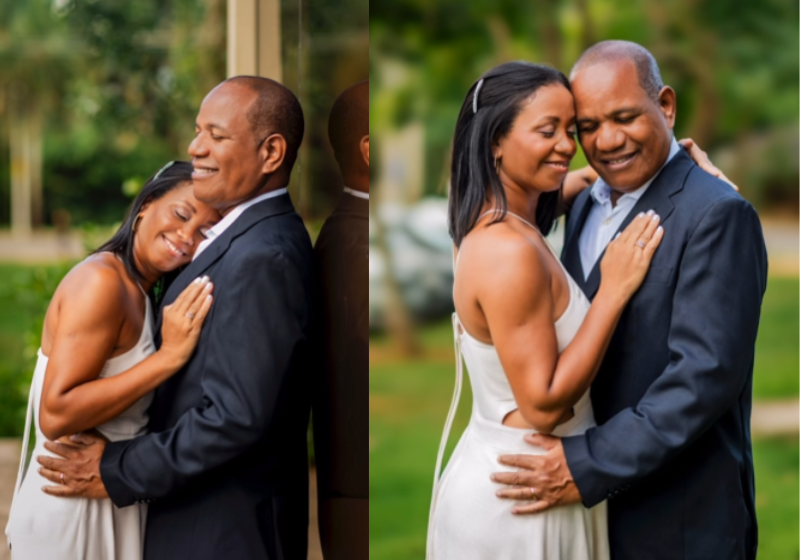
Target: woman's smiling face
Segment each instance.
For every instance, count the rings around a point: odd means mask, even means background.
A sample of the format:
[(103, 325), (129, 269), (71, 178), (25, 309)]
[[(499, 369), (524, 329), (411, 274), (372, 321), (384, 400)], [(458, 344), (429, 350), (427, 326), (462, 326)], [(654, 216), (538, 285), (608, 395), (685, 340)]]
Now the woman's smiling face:
[(574, 101), (570, 92), (561, 84), (551, 84), (538, 89), (529, 100), (525, 102), (507, 135), (500, 139), (495, 146), (494, 155), (498, 160), (499, 177), (506, 187), (515, 187), (526, 191), (535, 190), (542, 192), (549, 192), (560, 188), (576, 150)]
[(219, 212), (194, 198), (192, 183), (186, 182), (171, 190), (158, 199), (146, 204), (140, 212), (141, 218), (138, 222), (134, 246), (134, 254), (144, 274), (155, 273), (159, 276), (176, 269), (190, 262), (199, 243), (205, 239), (205, 232), (220, 220)]

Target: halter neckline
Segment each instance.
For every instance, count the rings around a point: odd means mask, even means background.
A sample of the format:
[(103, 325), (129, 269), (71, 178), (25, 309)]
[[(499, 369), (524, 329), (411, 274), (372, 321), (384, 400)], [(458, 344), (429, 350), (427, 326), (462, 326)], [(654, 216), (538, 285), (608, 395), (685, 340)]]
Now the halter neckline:
[[(146, 299), (148, 297), (147, 293), (144, 289), (141, 284), (137, 279), (132, 277), (127, 271), (127, 266), (126, 269), (126, 273), (130, 278), (137, 286), (140, 290)], [(125, 266), (125, 263), (121, 257), (116, 253), (109, 251), (107, 251), (115, 257)]]
[[(510, 211), (506, 210), (506, 214), (514, 217), (518, 219), (535, 230), (542, 235), (538, 227), (530, 222), (524, 218)], [(492, 214), (501, 214), (501, 211), (497, 209), (493, 209), (483, 213), (477, 218), (476, 222), (485, 216)]]

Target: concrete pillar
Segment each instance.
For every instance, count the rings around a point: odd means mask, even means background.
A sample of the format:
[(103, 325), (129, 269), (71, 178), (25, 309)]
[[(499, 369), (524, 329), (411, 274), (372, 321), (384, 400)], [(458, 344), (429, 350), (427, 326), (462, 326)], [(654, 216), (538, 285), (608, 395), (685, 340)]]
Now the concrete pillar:
[(43, 143), (41, 110), (35, 99), (30, 99), (27, 89), (23, 84), (14, 84), (5, 92), (4, 107), (8, 121), (10, 161), (11, 229), (13, 235), (18, 238), (29, 237), (33, 228), (42, 226), (42, 174), (43, 160), (42, 155)]
[(227, 73), (229, 77), (237, 75), (256, 75), (270, 78), (282, 82), (280, 7), (280, 0), (228, 0), (228, 30)]
[(30, 145), (29, 149), (30, 163), (31, 197), (31, 223), (33, 228), (40, 228), (44, 226), (43, 191), (43, 148), (44, 144), (42, 114), (40, 110), (34, 110), (29, 116), (29, 137)]
[(9, 113), (9, 122), (11, 189), (11, 226), (12, 234), (16, 237), (29, 237), (32, 230), (32, 201), (33, 197), (31, 159), (31, 144), (29, 120), (25, 112), (16, 110), (12, 107)]

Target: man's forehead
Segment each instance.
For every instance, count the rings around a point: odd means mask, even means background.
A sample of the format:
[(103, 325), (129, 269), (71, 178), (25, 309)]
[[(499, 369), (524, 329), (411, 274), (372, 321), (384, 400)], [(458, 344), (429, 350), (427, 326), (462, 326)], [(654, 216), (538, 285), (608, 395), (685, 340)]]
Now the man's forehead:
[(573, 74), (571, 82), (573, 93), (579, 113), (599, 111), (606, 112), (619, 110), (626, 106), (641, 104), (642, 97), (648, 96), (641, 87), (635, 67), (630, 59), (629, 60), (607, 61), (591, 65), (580, 69)]
[(580, 67), (573, 71), (570, 79), (572, 87), (585, 88), (603, 88), (634, 85), (638, 85), (638, 77), (634, 63), (629, 59), (609, 59), (588, 64)]
[(216, 87), (206, 96), (201, 105), (198, 115), (198, 121), (205, 115), (214, 115), (216, 120), (223, 119), (227, 121), (235, 120), (239, 117), (245, 118), (247, 109), (255, 96), (255, 93), (237, 84), (223, 83)]
[(242, 84), (234, 82), (223, 82), (210, 91), (205, 98), (203, 103), (231, 104), (247, 105), (258, 95), (255, 91)]

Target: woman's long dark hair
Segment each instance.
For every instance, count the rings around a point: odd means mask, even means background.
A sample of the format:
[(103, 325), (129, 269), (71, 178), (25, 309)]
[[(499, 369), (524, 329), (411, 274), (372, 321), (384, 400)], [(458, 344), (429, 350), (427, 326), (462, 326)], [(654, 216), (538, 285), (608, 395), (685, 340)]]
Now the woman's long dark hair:
[[(109, 240), (91, 254), (103, 252), (112, 252), (120, 258), (132, 278), (139, 282), (143, 281), (143, 276), (136, 266), (133, 252), (135, 235), (133, 225), (145, 205), (153, 202), (177, 187), (192, 181), (193, 166), (190, 162), (177, 161), (168, 164), (148, 180), (133, 202), (130, 209), (118, 231)], [(156, 299), (165, 291), (164, 282), (160, 282), (158, 286), (154, 287)], [(181, 271), (177, 270), (166, 275), (163, 279), (168, 282)]]
[[(456, 125), (452, 149), (451, 180), (448, 213), (450, 235), (458, 248), (464, 238), (476, 225), (482, 208), (491, 195), (497, 203), (500, 211), (492, 223), (500, 222), (507, 214), (507, 200), (504, 189), (496, 172), (492, 148), (495, 143), (508, 134), (525, 101), (541, 87), (552, 84), (559, 84), (571, 91), (568, 79), (563, 73), (550, 67), (524, 62), (509, 62), (496, 67), (486, 72), (481, 78), (483, 82), (475, 99), (475, 92), (480, 80), (470, 88), (460, 111)], [(561, 189), (554, 192), (542, 193), (539, 198), (536, 214), (536, 224), (544, 236), (552, 229), (561, 197)]]

